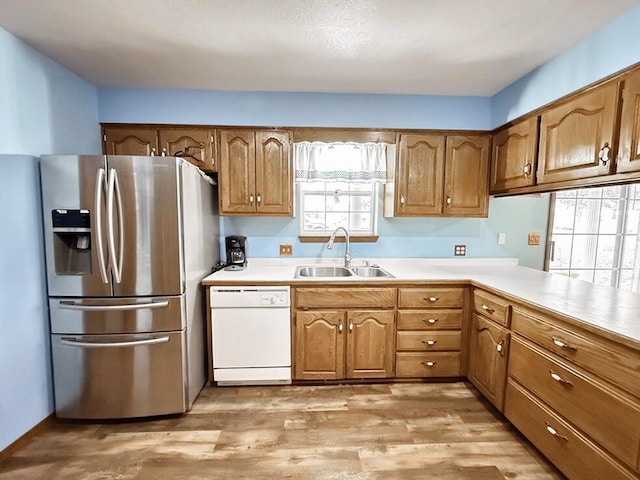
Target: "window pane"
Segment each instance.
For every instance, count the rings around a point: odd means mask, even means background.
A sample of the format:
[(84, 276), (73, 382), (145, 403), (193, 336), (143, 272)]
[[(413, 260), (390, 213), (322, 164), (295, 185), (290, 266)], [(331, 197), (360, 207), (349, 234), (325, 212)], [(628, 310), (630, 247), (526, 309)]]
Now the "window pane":
[(577, 190), (566, 190), (564, 191), (559, 191), (555, 194), (557, 198), (576, 198), (577, 194)]
[(595, 264), (596, 251), (597, 245), (597, 236), (593, 235), (574, 235), (573, 240), (573, 246), (571, 256), (571, 268), (593, 268)]
[(615, 199), (619, 198), (623, 196), (623, 192), (626, 188), (623, 186), (614, 186), (610, 187), (606, 187), (602, 188), (602, 196), (605, 198), (615, 198)]
[(320, 211), (320, 212), (324, 211), (325, 205), (325, 197), (324, 193), (318, 194), (304, 193), (304, 210), (307, 211)]
[(550, 258), (549, 269), (561, 269), (570, 267), (572, 240), (572, 236), (564, 235), (558, 235), (553, 237), (554, 240), (553, 259)]
[(637, 235), (629, 235), (624, 238), (623, 242), (621, 268), (633, 268), (635, 263), (637, 247)]
[(600, 206), (600, 200), (594, 199), (578, 199), (576, 207), (576, 214), (574, 232), (577, 233), (596, 233), (598, 229)]
[(304, 231), (325, 231), (324, 214), (325, 213), (305, 212), (303, 216), (303, 227)]
[(569, 232), (573, 231), (573, 226), (575, 214), (575, 200), (563, 199), (557, 199), (555, 203), (555, 208), (553, 226), (553, 232), (556, 233)]
[(602, 188), (585, 188), (581, 189), (577, 189), (577, 197), (582, 198), (601, 198), (602, 196)]
[(326, 217), (326, 225), (328, 230), (331, 231), (340, 226), (344, 226), (348, 228), (348, 219), (349, 215), (345, 212), (341, 212), (335, 213), (327, 212)]
[(351, 211), (358, 212), (371, 212), (371, 204), (372, 200), (371, 196), (365, 196), (359, 195), (357, 196), (351, 196), (351, 201), (350, 203)]
[(596, 269), (593, 282), (600, 285), (612, 286), (611, 282), (612, 280), (612, 271), (608, 270), (597, 270)]
[(599, 233), (614, 234), (618, 231), (620, 216), (622, 215), (624, 206), (624, 201), (616, 200), (603, 200), (602, 202), (600, 214), (600, 222)]
[(622, 270), (620, 274), (620, 278), (618, 288), (624, 290), (633, 291), (633, 270)]
[(350, 217), (350, 229), (354, 231), (369, 231), (371, 227), (370, 222), (371, 224), (371, 215), (367, 213), (353, 213)]
[[(627, 216), (626, 220), (625, 233), (630, 234), (637, 234), (640, 221), (640, 200), (629, 200), (627, 204)], [(640, 189), (637, 190), (640, 191)]]
[(343, 193), (342, 192), (335, 194), (327, 195), (326, 200), (326, 212), (347, 212), (349, 208), (349, 197), (348, 193)]
[(614, 250), (616, 242), (616, 235), (599, 235), (598, 240), (595, 268), (605, 268), (612, 269), (614, 266)]

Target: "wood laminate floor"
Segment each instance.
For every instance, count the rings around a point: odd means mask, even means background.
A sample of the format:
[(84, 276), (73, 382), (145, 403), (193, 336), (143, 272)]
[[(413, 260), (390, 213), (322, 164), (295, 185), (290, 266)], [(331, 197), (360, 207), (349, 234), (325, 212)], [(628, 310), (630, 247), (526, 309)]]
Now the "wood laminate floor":
[(489, 406), (469, 384), (461, 383), (250, 387), (205, 387), (190, 413), (181, 416), (149, 420), (99, 424), (58, 423), (0, 464), (0, 479), (88, 479), (154, 480), (209, 479), (436, 479), (442, 480), (563, 479), (562, 475), (552, 466), (507, 422)]

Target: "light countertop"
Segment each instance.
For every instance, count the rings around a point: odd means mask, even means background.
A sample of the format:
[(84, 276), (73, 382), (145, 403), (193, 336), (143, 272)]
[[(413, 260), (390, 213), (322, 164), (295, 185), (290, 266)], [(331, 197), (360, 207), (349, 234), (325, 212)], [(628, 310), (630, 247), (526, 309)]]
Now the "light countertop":
[[(406, 283), (411, 281), (468, 282), (493, 289), (537, 307), (559, 314), (578, 325), (636, 349), (640, 349), (640, 294), (633, 293), (590, 283), (517, 265), (517, 259), (506, 258), (486, 259), (448, 259), (406, 258), (392, 259), (376, 258), (368, 260), (392, 274), (396, 278), (365, 278), (361, 277), (298, 279), (294, 278), (296, 265), (341, 265), (341, 259), (289, 258), (275, 259), (250, 259), (247, 268), (241, 271), (220, 271), (210, 275), (203, 280), (203, 285), (232, 285), (279, 284), (302, 285), (311, 281), (316, 284), (320, 282), (334, 285), (346, 283)], [(358, 258), (352, 265), (359, 266), (364, 262)]]

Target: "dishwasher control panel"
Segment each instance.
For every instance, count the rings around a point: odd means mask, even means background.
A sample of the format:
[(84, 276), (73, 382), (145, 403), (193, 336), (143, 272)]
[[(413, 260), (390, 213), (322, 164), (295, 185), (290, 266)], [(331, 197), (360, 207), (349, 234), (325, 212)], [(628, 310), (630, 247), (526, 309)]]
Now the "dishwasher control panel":
[(220, 287), (210, 287), (210, 306), (213, 308), (243, 308), (260, 307), (264, 308), (275, 307), (283, 307), (288, 308), (290, 305), (290, 286), (275, 286), (271, 287), (267, 286), (222, 286)]

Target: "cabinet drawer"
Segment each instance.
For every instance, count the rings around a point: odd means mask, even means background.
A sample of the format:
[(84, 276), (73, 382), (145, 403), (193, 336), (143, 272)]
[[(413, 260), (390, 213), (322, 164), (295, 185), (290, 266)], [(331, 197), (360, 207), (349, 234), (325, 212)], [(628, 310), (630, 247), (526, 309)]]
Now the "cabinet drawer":
[(504, 326), (509, 327), (510, 319), (511, 307), (509, 303), (498, 297), (485, 291), (477, 289), (474, 289), (473, 298), (473, 305), (476, 312)]
[(635, 475), (627, 470), (542, 403), (510, 378), (507, 384), (505, 403), (505, 416), (555, 465), (570, 479), (605, 479), (609, 480), (638, 479)]
[(398, 352), (396, 355), (396, 377), (455, 377), (460, 376), (460, 353), (456, 352)]
[(640, 398), (640, 356), (637, 352), (586, 332), (582, 334), (571, 332), (556, 325), (554, 320), (548, 318), (530, 311), (516, 308), (513, 312), (512, 319), (512, 330), (558, 355), (599, 375), (615, 384), (622, 389)]
[(635, 467), (640, 446), (640, 410), (633, 400), (596, 382), (583, 372), (571, 368), (563, 362), (554, 359), (535, 347), (514, 336), (512, 342), (508, 374), (545, 401), (546, 403), (605, 448), (628, 465)]
[(425, 351), (435, 351), (460, 350), (461, 342), (461, 331), (439, 331), (425, 332), (399, 331), (397, 334), (397, 345), (396, 350)]
[(367, 288), (331, 287), (329, 288), (300, 288), (296, 289), (296, 306), (299, 308), (323, 308), (327, 307), (334, 308), (392, 308), (395, 306), (396, 294), (396, 288)]
[(403, 311), (398, 311), (398, 330), (451, 330), (460, 329), (462, 325), (462, 309), (455, 310), (451, 309), (447, 310), (441, 310), (431, 310)]
[(464, 289), (456, 287), (452, 288), (438, 287), (423, 287), (419, 288), (399, 288), (399, 299), (398, 304), (399, 308), (415, 307), (432, 308), (444, 308), (448, 307), (459, 308), (463, 307), (463, 297)]

